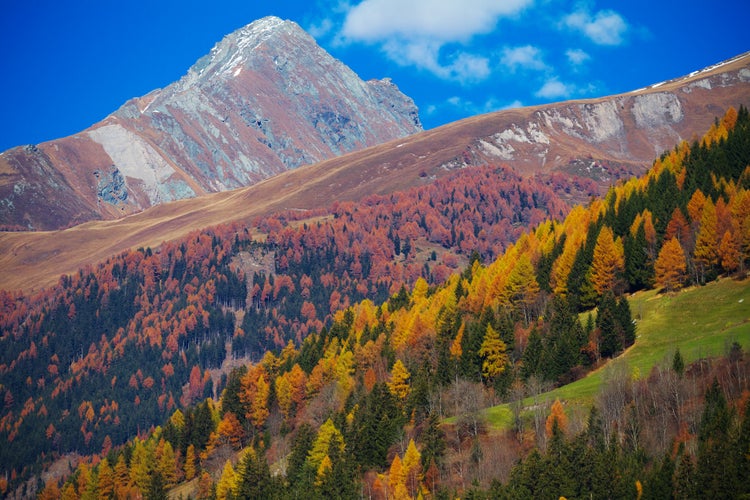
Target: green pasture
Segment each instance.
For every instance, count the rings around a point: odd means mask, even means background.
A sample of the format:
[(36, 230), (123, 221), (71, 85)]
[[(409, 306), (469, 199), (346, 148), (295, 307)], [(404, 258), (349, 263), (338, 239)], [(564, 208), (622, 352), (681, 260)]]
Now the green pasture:
[[(658, 363), (670, 363), (675, 351), (678, 347), (686, 364), (702, 358), (721, 356), (727, 353), (733, 342), (738, 342), (746, 352), (750, 349), (750, 280), (723, 279), (704, 286), (694, 287), (672, 294), (659, 294), (652, 290), (635, 294), (630, 299), (631, 312), (637, 324), (637, 335), (635, 344), (617, 358), (609, 363), (621, 363), (634, 377), (645, 377)], [(595, 400), (606, 365), (577, 381), (538, 396), (535, 401), (553, 401), (558, 398), (569, 406), (588, 406)], [(508, 403), (484, 410), (488, 425), (496, 429), (508, 428), (512, 421), (512, 413)], [(523, 402), (526, 407), (534, 404), (534, 400), (528, 398)]]

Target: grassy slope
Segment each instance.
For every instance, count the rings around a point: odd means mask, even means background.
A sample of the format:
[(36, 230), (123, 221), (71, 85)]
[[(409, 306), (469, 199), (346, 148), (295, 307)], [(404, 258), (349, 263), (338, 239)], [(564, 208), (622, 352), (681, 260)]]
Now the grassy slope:
[[(624, 362), (631, 373), (647, 376), (652, 367), (665, 360), (669, 361), (678, 346), (687, 364), (700, 358), (724, 355), (733, 341), (738, 341), (746, 352), (750, 347), (750, 279), (739, 281), (724, 279), (701, 287), (693, 287), (672, 295), (658, 294), (654, 291), (640, 292), (630, 298), (631, 312), (638, 322), (636, 343), (613, 362)], [(575, 382), (541, 395), (538, 400), (553, 401), (558, 398), (574, 406), (589, 406), (594, 401), (602, 379), (602, 373), (606, 366)], [(486, 409), (487, 420), (496, 429), (508, 428), (512, 420), (511, 409), (505, 404)], [(533, 401), (529, 400), (524, 403), (529, 406)]]

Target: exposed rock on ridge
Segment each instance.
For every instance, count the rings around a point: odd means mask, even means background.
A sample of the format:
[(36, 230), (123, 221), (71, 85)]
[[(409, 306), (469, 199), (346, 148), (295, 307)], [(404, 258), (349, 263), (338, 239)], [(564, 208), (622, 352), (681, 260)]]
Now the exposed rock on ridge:
[[(197, 61), (182, 79), (167, 87), (128, 101), (119, 110), (81, 134), (37, 145), (33, 150), (15, 148), (0, 155), (0, 206), (0, 224), (41, 229), (58, 228), (98, 218), (114, 218), (165, 202), (245, 186), (284, 171), (421, 131), (417, 108), (389, 79), (363, 82), (352, 70), (325, 52), (295, 23), (268, 16), (224, 37), (208, 54)], [(49, 186), (48, 177), (36, 175), (37, 171), (54, 171), (56, 186)]]
[[(619, 176), (639, 174), (652, 164), (653, 159), (683, 140), (691, 140), (710, 125), (714, 118), (722, 116), (728, 107), (750, 104), (750, 52), (686, 76), (627, 93), (604, 98), (573, 101), (544, 106), (504, 111), (470, 120), (462, 126), (476, 129), (475, 137), (466, 142), (462, 156), (445, 163), (445, 167), (498, 162), (506, 162), (523, 172), (530, 173), (557, 170), (587, 175), (579, 169), (584, 163), (590, 176), (606, 184), (613, 182)], [(610, 170), (602, 175), (601, 169)]]

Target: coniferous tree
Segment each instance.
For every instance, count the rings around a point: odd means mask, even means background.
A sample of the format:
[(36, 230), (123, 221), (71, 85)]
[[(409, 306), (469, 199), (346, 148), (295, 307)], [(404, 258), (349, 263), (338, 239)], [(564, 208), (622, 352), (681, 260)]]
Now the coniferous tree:
[(732, 420), (732, 412), (728, 406), (721, 387), (715, 378), (705, 395), (704, 409), (698, 431), (698, 452), (696, 472), (696, 484), (697, 494), (703, 498), (730, 498), (733, 492), (737, 491), (736, 476), (732, 473), (736, 462), (731, 453), (731, 449), (729, 432)]
[(663, 245), (661, 249), (654, 265), (655, 277), (655, 284), (668, 292), (678, 290), (685, 281), (687, 268), (685, 255), (678, 238), (674, 237)]
[(611, 293), (607, 293), (602, 298), (599, 305), (596, 322), (597, 328), (599, 329), (601, 342), (600, 351), (602, 357), (612, 357), (620, 351), (623, 347), (621, 339), (619, 322), (616, 317), (616, 303), (614, 297)]
[(427, 426), (421, 434), (419, 439), (422, 444), (422, 469), (427, 471), (433, 463), (438, 467), (442, 466), (443, 460), (447, 446), (445, 435), (439, 426), (439, 415), (435, 412), (431, 412), (427, 419)]
[(543, 346), (542, 339), (536, 327), (534, 325), (529, 336), (527, 345), (522, 356), (521, 376), (525, 380), (534, 375), (538, 375), (541, 371), (540, 367), (543, 351)]

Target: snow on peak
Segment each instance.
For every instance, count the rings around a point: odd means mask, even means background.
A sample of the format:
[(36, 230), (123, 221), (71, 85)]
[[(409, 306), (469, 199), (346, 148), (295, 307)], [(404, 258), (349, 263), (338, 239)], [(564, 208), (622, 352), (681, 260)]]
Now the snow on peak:
[(236, 77), (242, 70), (242, 66), (252, 54), (255, 49), (277, 33), (281, 28), (295, 26), (293, 22), (283, 20), (274, 16), (268, 16), (255, 21), (241, 28), (226, 36), (212, 48), (209, 54), (198, 60), (183, 83), (190, 85), (208, 75), (222, 74)]

